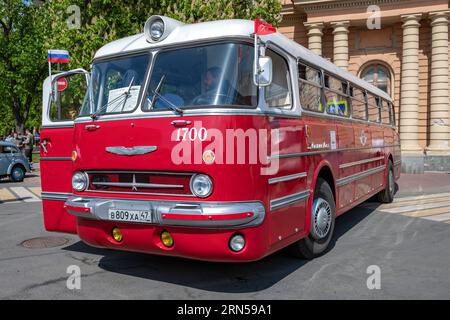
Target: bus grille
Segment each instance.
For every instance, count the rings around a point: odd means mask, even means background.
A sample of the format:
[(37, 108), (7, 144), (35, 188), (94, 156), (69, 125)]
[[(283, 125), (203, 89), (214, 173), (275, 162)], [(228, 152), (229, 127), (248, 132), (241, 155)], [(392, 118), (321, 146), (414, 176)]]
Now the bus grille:
[(178, 195), (191, 196), (190, 184), (190, 180), (193, 174), (191, 173), (152, 172), (126, 171), (88, 171), (87, 173), (89, 180), (87, 191), (109, 193), (136, 194), (159, 195)]

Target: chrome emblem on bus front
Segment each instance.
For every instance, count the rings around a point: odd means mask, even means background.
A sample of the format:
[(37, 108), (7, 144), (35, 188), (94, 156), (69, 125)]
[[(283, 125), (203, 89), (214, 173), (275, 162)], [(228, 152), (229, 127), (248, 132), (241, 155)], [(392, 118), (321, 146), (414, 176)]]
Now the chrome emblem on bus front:
[(116, 146), (112, 147), (106, 147), (106, 151), (110, 153), (121, 155), (133, 156), (134, 155), (141, 155), (149, 153), (154, 151), (158, 149), (156, 146), (138, 146), (127, 148), (128, 147), (119, 146)]

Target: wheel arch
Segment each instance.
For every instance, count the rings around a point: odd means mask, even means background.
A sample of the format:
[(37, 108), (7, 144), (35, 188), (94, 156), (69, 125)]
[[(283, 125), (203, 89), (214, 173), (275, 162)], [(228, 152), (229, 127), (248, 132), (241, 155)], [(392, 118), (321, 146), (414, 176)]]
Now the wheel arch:
[(311, 214), (312, 205), (314, 198), (314, 193), (318, 178), (324, 179), (329, 185), (332, 191), (336, 209), (337, 207), (337, 192), (336, 188), (335, 177), (333, 173), (331, 164), (328, 161), (324, 160), (316, 166), (313, 173), (313, 177), (310, 184), (310, 196), (309, 196), (305, 220), (305, 227), (307, 234), (310, 232), (311, 224)]
[(22, 167), (25, 173), (28, 171), (25, 165), (22, 161), (18, 161), (11, 163), (8, 168), (7, 173), (9, 175), (11, 175), (12, 170), (15, 166), (19, 166)]

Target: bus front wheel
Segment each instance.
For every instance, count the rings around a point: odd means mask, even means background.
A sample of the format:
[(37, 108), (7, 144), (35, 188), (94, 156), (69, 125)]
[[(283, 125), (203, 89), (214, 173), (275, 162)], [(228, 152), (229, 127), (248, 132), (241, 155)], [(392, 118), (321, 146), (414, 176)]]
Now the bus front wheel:
[(290, 246), (291, 251), (294, 256), (307, 259), (311, 259), (320, 255), (325, 252), (331, 240), (334, 231), (336, 212), (334, 198), (331, 188), (327, 182), (323, 178), (318, 178), (315, 189), (311, 213), (311, 226), (309, 235)]

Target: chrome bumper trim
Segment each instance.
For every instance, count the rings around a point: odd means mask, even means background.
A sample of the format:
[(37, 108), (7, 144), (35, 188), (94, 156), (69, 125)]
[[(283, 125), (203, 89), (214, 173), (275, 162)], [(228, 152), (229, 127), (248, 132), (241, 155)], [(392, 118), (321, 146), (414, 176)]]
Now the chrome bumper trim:
[[(265, 215), (265, 210), (262, 202), (191, 202), (144, 200), (105, 199), (85, 197), (69, 197), (65, 203), (68, 208), (67, 211), (74, 216), (90, 219), (108, 221), (115, 221), (108, 219), (108, 209), (152, 211), (152, 222), (122, 222), (124, 223), (177, 226), (207, 228), (238, 228), (256, 226), (263, 222)], [(168, 219), (163, 217), (163, 215), (180, 216), (181, 219)], [(189, 217), (195, 217), (198, 214), (198, 218), (207, 217), (210, 219), (189, 219)], [(242, 213), (253, 213), (247, 217), (242, 218)], [(71, 210), (70, 207), (74, 207), (82, 210)], [(237, 219), (233, 219), (233, 214), (236, 214)], [(88, 213), (81, 209), (87, 209)], [(186, 218), (181, 218), (186, 214)], [(228, 217), (225, 219), (220, 217)]]

